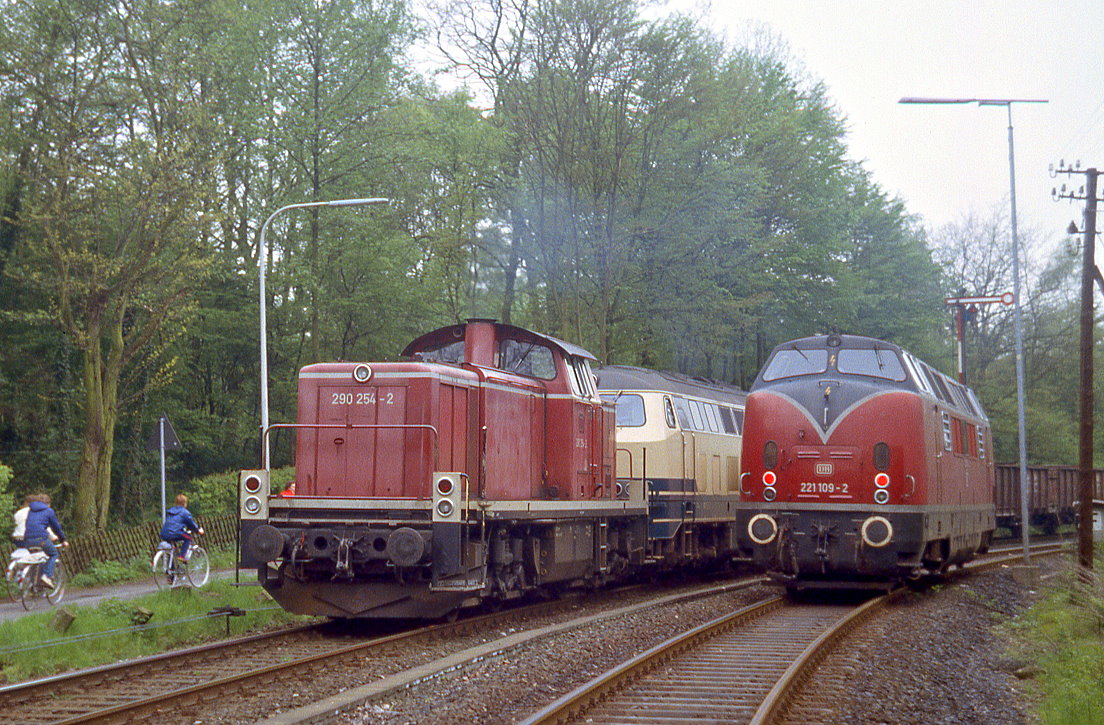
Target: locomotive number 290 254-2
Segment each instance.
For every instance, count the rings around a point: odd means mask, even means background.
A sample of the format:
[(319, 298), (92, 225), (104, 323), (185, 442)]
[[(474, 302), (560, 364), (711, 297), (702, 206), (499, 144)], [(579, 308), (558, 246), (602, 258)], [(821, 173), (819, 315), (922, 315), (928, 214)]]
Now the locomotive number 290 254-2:
[(375, 390), (354, 393), (348, 392), (332, 392), (331, 405), (373, 405), (377, 404), (384, 405), (390, 405), (394, 404), (394, 393), (386, 393), (377, 395)]

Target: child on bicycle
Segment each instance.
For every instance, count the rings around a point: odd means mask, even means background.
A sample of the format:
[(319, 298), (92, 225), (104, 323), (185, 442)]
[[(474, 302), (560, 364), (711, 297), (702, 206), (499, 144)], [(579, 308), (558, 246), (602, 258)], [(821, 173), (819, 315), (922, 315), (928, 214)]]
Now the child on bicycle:
[(15, 547), (19, 548), (23, 547), (23, 542), (25, 535), (26, 523), (27, 517), (30, 511), (30, 503), (38, 499), (37, 495), (29, 494), (25, 497), (23, 506), (13, 514), (14, 527), (12, 533), (12, 542)]
[(49, 494), (37, 494), (29, 504), (29, 511), (26, 518), (24, 534), (24, 547), (40, 547), (49, 557), (43, 568), (41, 578), (42, 582), (52, 589), (54, 585), (53, 577), (58, 557), (57, 547), (52, 539), (54, 535), (61, 546), (67, 547), (68, 543), (55, 513), (50, 506), (51, 500)]
[(191, 531), (201, 535), (205, 532), (196, 522), (187, 508), (188, 498), (185, 494), (178, 494), (175, 499), (175, 506), (167, 510), (161, 533), (162, 540), (171, 543), (180, 542), (180, 549), (177, 557), (179, 561), (185, 561), (192, 538)]

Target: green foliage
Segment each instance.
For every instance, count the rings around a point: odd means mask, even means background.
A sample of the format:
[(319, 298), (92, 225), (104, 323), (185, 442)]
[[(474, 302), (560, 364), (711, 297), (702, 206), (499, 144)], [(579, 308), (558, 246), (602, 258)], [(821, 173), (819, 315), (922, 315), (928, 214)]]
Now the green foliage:
[(87, 587), (114, 584), (144, 579), (149, 576), (150, 556), (138, 556), (124, 562), (109, 560), (98, 560), (93, 562), (88, 569), (73, 576), (69, 584), (74, 587)]
[(1008, 626), (1015, 642), (1013, 655), (1033, 663), (1042, 672), (1035, 682), (1041, 696), (1038, 710), (1041, 722), (1051, 725), (1104, 724), (1104, 580), (1098, 572), (1104, 560), (1097, 554), (1095, 572), (1069, 570), (1050, 590), (1044, 600)]
[[(468, 317), (497, 317), (584, 345), (605, 362), (643, 365), (749, 384), (774, 343), (834, 328), (893, 340), (953, 373), (953, 330), (941, 298), (953, 293), (998, 294), (1010, 289), (1005, 219), (968, 219), (956, 229), (925, 233), (903, 204), (880, 188), (847, 149), (846, 119), (820, 80), (798, 68), (775, 38), (734, 48), (688, 17), (656, 18), (641, 0), (444, 3), (434, 25), (468, 86), (444, 93), (403, 64), (417, 32), (406, 0), (236, 4), (227, 2), (141, 5), (128, 17), (89, 6), (55, 19), (53, 0), (30, 0), (12, 7), (0, 29), (0, 62), (11, 81), (0, 90), (0, 300), (0, 455), (19, 475), (0, 492), (50, 491), (66, 524), (96, 508), (96, 526), (104, 525), (102, 491), (110, 489), (111, 524), (138, 522), (159, 508), (157, 457), (144, 446), (157, 415), (168, 413), (184, 445), (166, 458), (170, 482), (184, 481), (202, 515), (234, 511), (236, 473), (258, 462), (258, 262), (261, 225), (275, 209), (306, 201), (387, 196), (386, 207), (292, 209), (265, 227), (270, 407), (274, 424), (296, 418), (296, 370), (317, 360), (389, 360), (421, 332)], [(1047, 266), (1031, 260), (1026, 311), (1029, 452), (1033, 462), (1071, 463), (1076, 402), (1073, 278), (1077, 255), (1063, 248)], [(1011, 316), (993, 308), (967, 332), (968, 374), (992, 417), (998, 459), (1016, 458)], [(79, 473), (84, 441), (103, 485), (94, 507)], [(271, 441), (276, 466), (292, 461), (292, 435), (278, 430)], [(100, 410), (120, 417), (95, 431)], [(82, 109), (78, 120), (56, 115), (66, 108)]]
[[(0, 669), (9, 682), (50, 675), (70, 669), (87, 667), (156, 653), (225, 637), (224, 617), (207, 618), (203, 616), (216, 607), (231, 606), (247, 610), (246, 616), (233, 618), (230, 629), (235, 635), (304, 619), (286, 613), (271, 602), (263, 592), (251, 587), (235, 587), (231, 581), (217, 578), (201, 590), (186, 588), (171, 589), (129, 600), (109, 599), (93, 607), (68, 606), (77, 616), (63, 636), (49, 626), (55, 610), (30, 614), (19, 619), (0, 622)], [(136, 628), (131, 623), (139, 606), (154, 613), (146, 627)], [(112, 633), (84, 640), (76, 638), (101, 633)], [(23, 651), (11, 651), (22, 647), (32, 647)]]
[[(211, 474), (193, 479), (183, 491), (189, 495), (189, 509), (195, 516), (220, 516), (238, 513), (238, 478), (239, 472), (235, 470)], [(294, 467), (290, 466), (271, 470), (271, 486), (274, 494), (284, 490), (294, 478)]]

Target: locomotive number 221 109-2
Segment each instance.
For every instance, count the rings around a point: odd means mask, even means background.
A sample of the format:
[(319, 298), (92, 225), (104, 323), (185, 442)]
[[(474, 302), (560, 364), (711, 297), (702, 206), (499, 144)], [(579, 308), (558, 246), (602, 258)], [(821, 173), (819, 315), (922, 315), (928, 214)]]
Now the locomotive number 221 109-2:
[(804, 494), (815, 494), (822, 493), (847, 495), (849, 492), (849, 483), (817, 482), (801, 482), (799, 493)]
[(375, 390), (354, 393), (338, 392), (332, 393), (331, 405), (373, 405), (377, 404), (386, 405), (390, 405), (394, 404), (394, 393), (377, 394)]

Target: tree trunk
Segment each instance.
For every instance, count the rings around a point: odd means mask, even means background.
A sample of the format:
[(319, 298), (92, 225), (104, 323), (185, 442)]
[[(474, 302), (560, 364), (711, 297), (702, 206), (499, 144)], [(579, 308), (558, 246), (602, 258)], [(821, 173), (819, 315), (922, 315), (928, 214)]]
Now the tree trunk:
[(90, 344), (83, 351), (85, 390), (85, 426), (75, 500), (75, 521), (77, 534), (104, 530), (108, 522), (111, 493), (111, 473), (116, 422), (118, 418), (118, 382), (121, 371), (122, 345), (122, 326), (117, 323), (113, 328), (106, 358), (97, 335), (90, 336)]

